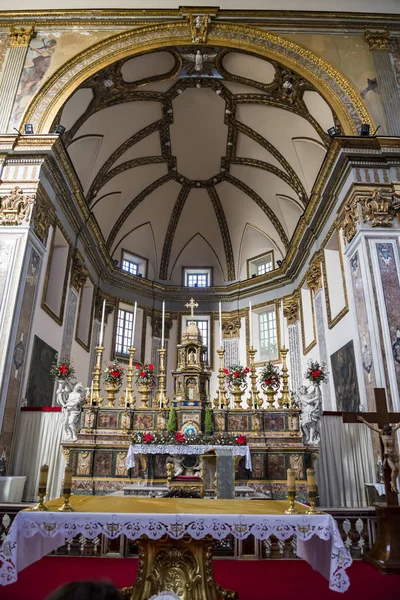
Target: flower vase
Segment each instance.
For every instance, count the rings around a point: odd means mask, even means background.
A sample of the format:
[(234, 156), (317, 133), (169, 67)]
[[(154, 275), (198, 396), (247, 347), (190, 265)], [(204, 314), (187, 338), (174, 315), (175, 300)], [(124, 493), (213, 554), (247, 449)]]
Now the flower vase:
[(266, 390), (267, 400), (267, 409), (274, 409), (275, 396), (275, 392), (273, 388), (269, 387), (268, 386)]
[(151, 389), (149, 385), (142, 384), (138, 384), (137, 389), (140, 396), (140, 400), (143, 408), (147, 409), (151, 391)]
[(105, 386), (105, 390), (107, 394), (108, 402), (106, 408), (113, 408), (115, 407), (115, 403), (116, 395), (120, 387), (116, 385), (117, 384), (111, 382), (107, 382), (107, 385)]
[(233, 384), (229, 387), (231, 392), (234, 397), (234, 408), (235, 410), (239, 410), (241, 409), (241, 405), (242, 397), (243, 393), (246, 388), (244, 387), (243, 389), (242, 384), (237, 385)]

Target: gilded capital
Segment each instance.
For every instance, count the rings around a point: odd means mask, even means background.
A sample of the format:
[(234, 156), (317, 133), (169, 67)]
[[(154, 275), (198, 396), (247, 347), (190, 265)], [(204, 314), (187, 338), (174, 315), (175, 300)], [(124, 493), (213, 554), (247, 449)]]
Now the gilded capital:
[(236, 338), (240, 337), (241, 322), (239, 317), (235, 317), (228, 320), (222, 320), (222, 330), (224, 339)]
[(84, 262), (81, 256), (76, 252), (72, 259), (71, 278), (71, 286), (75, 288), (79, 292), (86, 282), (88, 276), (88, 272), (85, 267)]
[(11, 41), (10, 46), (13, 47), (25, 47), (29, 46), (30, 41), (34, 32), (34, 26), (23, 27), (19, 27), (19, 28), (12, 26), (9, 32), (9, 36)]
[(321, 263), (322, 257), (319, 251), (315, 256), (311, 262), (308, 270), (306, 274), (306, 281), (308, 288), (316, 293), (318, 290), (322, 288), (322, 274)]
[(299, 309), (300, 305), (299, 298), (299, 293), (296, 291), (291, 295), (283, 298), (283, 313), (288, 325), (294, 325), (298, 321), (300, 317), (300, 313)]
[(32, 207), (35, 201), (35, 195), (25, 195), (22, 189), (17, 186), (7, 195), (0, 198), (0, 225), (6, 225), (10, 226), (15, 225), (21, 225), (24, 220), (29, 223)]
[(362, 211), (363, 221), (370, 223), (372, 227), (391, 227), (394, 215), (394, 211), (392, 207), (392, 198), (388, 195), (384, 197), (379, 190), (375, 190), (371, 196), (367, 196), (363, 198), (362, 202), (360, 202)]
[(368, 44), (370, 50), (388, 51), (389, 45), (390, 34), (388, 30), (379, 31), (375, 31), (365, 30), (365, 38)]
[(338, 223), (342, 230), (343, 236), (348, 244), (354, 237), (357, 231), (357, 227), (360, 221), (360, 218), (357, 205), (357, 199), (354, 198), (345, 204), (341, 213), (338, 219)]
[(54, 224), (55, 220), (55, 210), (48, 197), (39, 186), (33, 213), (33, 227), (36, 235), (45, 246), (47, 242), (48, 233), (50, 226)]

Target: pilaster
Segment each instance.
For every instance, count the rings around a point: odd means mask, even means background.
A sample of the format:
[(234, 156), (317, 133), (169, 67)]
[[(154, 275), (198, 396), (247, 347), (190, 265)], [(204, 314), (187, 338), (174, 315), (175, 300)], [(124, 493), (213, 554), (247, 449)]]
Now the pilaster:
[(6, 60), (0, 86), (0, 133), (5, 133), (7, 130), (12, 108), (17, 91), (26, 56), (31, 38), (33, 34), (33, 26), (28, 27), (11, 27), (9, 34), (10, 40), (10, 48)]
[(288, 334), (290, 375), (290, 387), (292, 392), (296, 394), (302, 384), (301, 363), (301, 349), (300, 326), (300, 301), (299, 292), (295, 291), (291, 296), (286, 296), (283, 300), (283, 313), (287, 323)]
[(381, 99), (385, 114), (386, 120), (386, 134), (392, 136), (400, 136), (400, 99), (392, 66), (389, 50), (389, 44), (390, 36), (389, 31), (371, 31), (367, 30), (365, 33), (365, 38), (372, 54), (377, 76), (378, 87), (380, 91)]

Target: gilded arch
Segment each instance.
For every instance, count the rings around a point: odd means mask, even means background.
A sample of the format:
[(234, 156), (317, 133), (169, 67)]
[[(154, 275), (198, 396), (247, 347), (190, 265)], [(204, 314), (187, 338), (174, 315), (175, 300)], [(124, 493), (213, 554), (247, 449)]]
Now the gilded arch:
[[(350, 135), (357, 134), (362, 123), (368, 123), (373, 127), (373, 120), (358, 92), (346, 78), (334, 67), (311, 51), (274, 33), (242, 25), (223, 23), (211, 23), (206, 44), (244, 49), (264, 57), (277, 60), (309, 80), (330, 104), (338, 116), (342, 126), (343, 133)], [(41, 88), (30, 104), (23, 118), (23, 122), (33, 123), (36, 133), (48, 133), (58, 111), (72, 93), (83, 81), (96, 72), (122, 58), (165, 47), (191, 44), (191, 34), (189, 22), (147, 26), (121, 33), (100, 42), (74, 57), (57, 70)]]

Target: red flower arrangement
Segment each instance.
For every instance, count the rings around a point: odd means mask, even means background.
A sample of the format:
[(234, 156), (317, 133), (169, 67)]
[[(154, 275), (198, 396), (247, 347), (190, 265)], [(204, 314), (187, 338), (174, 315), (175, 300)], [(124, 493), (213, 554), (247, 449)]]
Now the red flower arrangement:
[(260, 383), (264, 386), (271, 390), (276, 390), (280, 387), (281, 379), (281, 375), (279, 371), (278, 367), (274, 366), (270, 360), (265, 366), (260, 373), (259, 378)]
[(65, 358), (59, 358), (58, 353), (55, 358), (55, 362), (51, 365), (50, 373), (55, 379), (70, 380), (74, 375), (76, 373), (71, 360), (68, 354)]
[(238, 435), (236, 439), (236, 443), (239, 445), (245, 445), (247, 444), (247, 440), (245, 436), (241, 434), (239, 435)]
[(105, 382), (113, 384), (119, 387), (122, 385), (122, 378), (124, 374), (124, 370), (115, 359), (103, 372), (103, 378)]
[(176, 442), (181, 443), (183, 443), (185, 441), (185, 437), (183, 433), (179, 431), (175, 434), (175, 438)]
[(308, 368), (304, 375), (305, 379), (319, 386), (322, 382), (327, 383), (328, 381), (328, 372), (326, 371), (326, 367), (325, 363), (320, 364), (316, 361), (310, 359), (308, 363)]
[(142, 439), (143, 443), (147, 443), (148, 444), (152, 442), (154, 437), (152, 433), (148, 432), (144, 434)]
[(228, 368), (224, 369), (225, 376), (228, 384), (239, 385), (245, 383), (247, 376), (250, 371), (249, 367), (244, 367), (240, 365), (233, 365)]
[(154, 365), (150, 363), (136, 363), (135, 367), (137, 371), (136, 376), (136, 383), (140, 385), (147, 385), (151, 387), (149, 388), (154, 388), (155, 384), (155, 380), (153, 370), (154, 372)]

